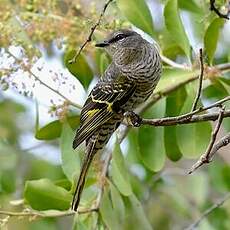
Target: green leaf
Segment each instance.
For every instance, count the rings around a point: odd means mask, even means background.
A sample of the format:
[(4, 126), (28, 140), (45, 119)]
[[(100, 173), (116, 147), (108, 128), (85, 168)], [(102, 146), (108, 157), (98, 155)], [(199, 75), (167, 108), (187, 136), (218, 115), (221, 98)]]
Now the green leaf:
[(26, 200), (30, 205), (33, 209), (40, 210), (56, 209), (59, 210), (66, 210), (70, 207), (70, 203), (72, 199), (72, 195), (64, 189), (58, 186), (57, 186), (48, 179), (41, 179), (39, 180), (27, 181), (25, 185), (24, 196)]
[(93, 73), (90, 67), (87, 62), (86, 58), (81, 54), (78, 57), (75, 63), (70, 64), (69, 62), (74, 56), (76, 52), (75, 50), (71, 50), (71, 51), (66, 52), (64, 56), (64, 61), (65, 65), (68, 69), (81, 83), (86, 90), (93, 78)]
[(222, 176), (227, 189), (230, 190), (230, 166), (229, 165), (225, 165), (222, 170)]
[[(57, 225), (55, 219), (51, 218), (43, 218), (39, 219), (36, 219), (36, 221), (29, 221), (28, 226), (27, 226), (22, 228), (37, 230), (57, 230)], [(52, 210), (53, 211), (46, 214), (56, 214), (56, 212)]]
[(113, 181), (116, 186), (121, 193), (126, 196), (132, 194), (132, 189), (129, 180), (128, 170), (125, 164), (124, 158), (121, 151), (120, 146), (118, 142), (116, 142), (115, 147), (113, 153), (112, 165), (111, 174)]
[(169, 87), (173, 87), (173, 86), (185, 81), (190, 78), (194, 76), (198, 76), (196, 75), (199, 74), (199, 71), (194, 71), (179, 69), (167, 67), (164, 67), (162, 76), (154, 92), (158, 92), (163, 90)]
[(106, 69), (111, 61), (110, 59), (111, 59), (107, 53), (105, 52), (100, 51), (102, 50), (97, 49), (96, 54), (96, 63), (101, 77), (103, 75)]
[(123, 223), (123, 222), (125, 218), (125, 208), (124, 203), (121, 196), (119, 192), (116, 188), (112, 183), (113, 182), (108, 183), (110, 184), (111, 198), (114, 210), (116, 217), (119, 221), (119, 223)]
[(184, 1), (186, 0), (178, 0), (178, 2), (179, 8), (189, 11), (193, 13), (195, 13), (200, 14), (204, 12), (201, 9), (194, 0)]
[(93, 212), (91, 213), (89, 214), (91, 215), (85, 214), (87, 215), (78, 215), (77, 218), (74, 219), (74, 222), (72, 227), (71, 230), (84, 230), (95, 229), (96, 226), (98, 226), (98, 213), (94, 212)]
[(2, 141), (0, 137), (0, 171), (3, 170), (8, 170), (15, 169), (17, 165), (18, 159), (19, 154), (22, 154), (20, 153), (18, 153), (16, 150)]
[(207, 174), (199, 171), (199, 173), (193, 175), (193, 176), (186, 178), (185, 182), (178, 185), (178, 191), (184, 191), (180, 193), (186, 197), (186, 194), (190, 194), (190, 197), (193, 201), (195, 206), (201, 206), (206, 201), (206, 197), (208, 196), (209, 187), (208, 182), (209, 184), (209, 178)]
[[(211, 132), (212, 128), (211, 127), (210, 122), (203, 122), (201, 123), (197, 123), (181, 125), (176, 126), (176, 133), (179, 146), (180, 150), (185, 157), (190, 158), (195, 158), (201, 155), (205, 150), (209, 142)], [(186, 86), (186, 90), (188, 95), (186, 99), (183, 107), (181, 111), (182, 114), (189, 112), (191, 110), (194, 99), (196, 93), (197, 85), (198, 82), (194, 82)]]
[(209, 179), (212, 189), (213, 188), (219, 192), (226, 192), (230, 187), (230, 181), (228, 180), (230, 176), (229, 176), (230, 174), (228, 174), (230, 171), (230, 166), (226, 164), (225, 166), (224, 162), (219, 160), (220, 159), (215, 158), (215, 164), (210, 164), (210, 167), (208, 167), (208, 171)]
[[(57, 138), (60, 137), (62, 130), (62, 124), (60, 120), (56, 120), (46, 125), (40, 129), (36, 132), (35, 137), (40, 140), (52, 140)], [(73, 129), (77, 129), (75, 128), (79, 125), (80, 119), (78, 114), (77, 116), (67, 117), (67, 120), (70, 125)]]
[(13, 193), (15, 191), (16, 187), (16, 171), (14, 170), (5, 170), (1, 171), (0, 169), (0, 182), (1, 192), (3, 191), (7, 193)]
[(61, 179), (57, 180), (53, 183), (56, 185), (65, 189), (65, 190), (69, 190), (67, 191), (71, 190), (72, 185), (70, 181), (67, 179)]
[(207, 146), (209, 142), (211, 131), (212, 131), (210, 123), (206, 122), (202, 122), (204, 123), (199, 123), (184, 125), (179, 125), (177, 128), (177, 137), (180, 149), (183, 155), (188, 158), (195, 158), (199, 156), (204, 153)]
[[(174, 161), (176, 161), (180, 159), (182, 155), (179, 148), (177, 141), (176, 132), (176, 126), (168, 126), (164, 127), (164, 140), (166, 153), (169, 158)], [(187, 95), (184, 87), (179, 89), (171, 94), (166, 98), (166, 116), (175, 116), (179, 115), (181, 110), (183, 106)]]
[[(165, 152), (163, 134), (164, 136), (163, 131), (164, 131), (163, 127), (143, 126), (142, 125), (139, 129), (138, 136), (139, 147), (140, 151), (139, 152), (140, 156), (139, 157), (142, 161), (146, 167), (153, 171), (157, 171), (161, 170), (164, 165), (165, 159)], [(145, 113), (144, 116), (150, 118), (159, 117), (163, 117), (165, 113), (165, 101), (164, 99), (162, 100), (156, 104)]]
[(224, 19), (219, 18), (215, 18), (208, 27), (205, 33), (204, 40), (204, 44), (205, 50), (207, 54), (209, 61), (210, 64), (212, 64), (213, 59), (217, 46), (219, 35), (220, 28), (224, 25)]
[(225, 77), (227, 78), (223, 77), (219, 77), (218, 80), (222, 81), (221, 82), (226, 84), (226, 85), (230, 86), (230, 75), (229, 78)]
[(62, 159), (62, 168), (64, 173), (69, 180), (72, 181), (76, 173), (78, 175), (80, 171), (80, 161), (79, 152), (75, 151), (72, 147), (73, 140), (74, 136), (74, 133), (68, 123), (64, 123), (62, 132), (60, 140), (61, 153)]
[(36, 132), (35, 137), (40, 140), (51, 140), (59, 137), (61, 133), (62, 127), (62, 125), (60, 121), (58, 120), (56, 120), (46, 125), (40, 129)]
[(109, 228), (107, 229), (115, 230), (122, 229), (119, 226), (119, 222), (115, 214), (114, 209), (112, 206), (112, 203), (110, 197), (109, 190), (107, 187), (104, 192), (102, 200), (99, 211), (100, 211), (101, 216), (103, 221), (106, 225)]
[(135, 163), (139, 163), (139, 153), (140, 149), (139, 151), (138, 134), (138, 129), (131, 129), (128, 133), (128, 141), (129, 139), (128, 151), (126, 159), (132, 164)]
[(154, 35), (153, 24), (153, 23), (150, 11), (145, 1), (143, 0), (117, 0), (117, 4), (119, 8), (121, 11), (130, 22), (137, 27), (141, 29), (145, 32), (152, 36)]
[(126, 202), (125, 202), (127, 210), (126, 225), (124, 229), (136, 229), (151, 230), (152, 228), (152, 227), (149, 222), (139, 200), (138, 200), (134, 194), (132, 194), (132, 195), (126, 198)]
[(177, 43), (178, 46), (180, 46), (188, 58), (190, 58), (190, 46), (189, 41), (185, 32), (179, 13), (178, 9), (177, 0), (169, 0), (166, 5), (164, 11), (165, 24), (167, 29), (171, 35), (173, 40)]
[(212, 84), (211, 84), (204, 89), (202, 93), (204, 99), (216, 101), (221, 99), (229, 95), (229, 93), (226, 89), (223, 84), (219, 79), (216, 79), (212, 81)]

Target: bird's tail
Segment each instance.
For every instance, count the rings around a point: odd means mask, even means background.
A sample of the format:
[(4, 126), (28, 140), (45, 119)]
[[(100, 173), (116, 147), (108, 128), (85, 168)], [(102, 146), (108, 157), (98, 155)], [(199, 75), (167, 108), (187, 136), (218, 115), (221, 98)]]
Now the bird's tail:
[(95, 140), (88, 144), (86, 153), (84, 157), (83, 163), (81, 169), (77, 184), (73, 198), (72, 205), (72, 210), (77, 211), (81, 196), (83, 188), (84, 188), (85, 181), (89, 168), (90, 165), (92, 161), (94, 156), (97, 151), (95, 148), (96, 140)]

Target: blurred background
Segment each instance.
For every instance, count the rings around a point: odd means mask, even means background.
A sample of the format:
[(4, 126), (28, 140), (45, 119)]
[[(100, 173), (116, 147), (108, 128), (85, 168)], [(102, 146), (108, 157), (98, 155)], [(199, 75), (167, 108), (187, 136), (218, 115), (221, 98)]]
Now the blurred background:
[[(108, 177), (104, 183), (105, 189), (99, 212), (76, 215), (47, 218), (20, 216), (21, 212), (42, 211), (50, 210), (51, 216), (58, 210), (64, 212), (69, 209), (74, 185), (79, 172), (80, 163), (84, 150), (84, 145), (75, 152), (71, 149), (74, 130), (78, 127), (80, 110), (88, 94), (111, 61), (107, 53), (94, 47), (95, 42), (102, 39), (110, 32), (120, 28), (132, 28), (149, 41), (159, 45), (164, 62), (162, 78), (155, 91), (156, 95), (182, 82), (189, 81), (169, 94), (167, 94), (143, 112), (145, 118), (158, 118), (183, 114), (190, 111), (195, 96), (198, 83), (196, 79), (188, 81), (199, 74), (199, 49), (203, 47), (204, 53), (205, 72), (201, 98), (198, 105), (207, 105), (230, 95), (230, 20), (219, 18), (210, 8), (210, 1), (206, 0), (147, 0), (117, 0), (110, 3), (92, 37), (92, 41), (87, 44), (75, 63), (71, 65), (69, 61), (82, 44), (87, 40), (91, 27), (95, 25), (106, 2), (97, 0), (0, 0), (0, 190), (0, 209), (19, 213), (17, 216), (0, 215), (0, 229), (152, 229), (184, 229), (201, 217), (203, 212), (230, 191), (230, 151), (229, 146), (220, 149), (211, 163), (196, 171), (191, 176), (185, 173), (205, 150), (208, 145), (214, 124), (209, 122), (163, 127), (144, 126), (129, 130), (121, 144), (116, 142), (116, 135), (122, 136), (125, 127), (121, 127), (107, 146), (102, 160), (97, 159), (91, 170), (81, 204), (83, 208), (89, 208), (95, 200), (98, 192), (100, 174), (106, 154), (113, 151), (113, 158)], [(198, 229), (230, 229), (230, 204), (229, 199), (220, 207), (212, 211), (200, 224)], [(230, 118), (225, 118), (218, 135), (218, 139), (230, 131)], [(218, 0), (214, 3), (220, 11), (226, 13), (229, 6), (228, 0)], [(229, 101), (224, 104), (228, 110), (230, 106)]]

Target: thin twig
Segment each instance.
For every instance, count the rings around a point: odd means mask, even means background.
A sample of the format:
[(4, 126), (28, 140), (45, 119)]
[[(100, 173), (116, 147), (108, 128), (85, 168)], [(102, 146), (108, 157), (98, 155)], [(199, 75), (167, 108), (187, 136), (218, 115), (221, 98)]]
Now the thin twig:
[(217, 121), (217, 123), (212, 133), (210, 142), (205, 152), (200, 158), (192, 167), (189, 171), (188, 174), (190, 174), (194, 172), (196, 170), (201, 166), (204, 164), (209, 163), (212, 159), (213, 155), (210, 154), (216, 140), (217, 134), (219, 130), (223, 119), (224, 109), (225, 108), (221, 108), (219, 114)]
[(106, 10), (109, 5), (113, 0), (108, 0), (105, 4), (101, 13), (98, 20), (95, 25), (91, 27), (91, 30), (87, 38), (84, 43), (83, 43), (78, 51), (70, 61), (69, 59), (69, 63), (71, 64), (75, 63), (79, 55), (80, 55), (82, 51), (89, 42), (91, 42), (93, 34), (96, 29), (100, 24), (103, 16), (104, 16)]
[[(54, 89), (44, 82), (36, 75), (32, 72), (30, 68), (27, 68), (25, 65), (24, 68), (28, 73), (34, 77), (34, 79), (47, 88), (53, 92), (57, 94), (61, 97), (71, 105), (79, 109), (81, 109), (81, 105), (78, 104), (72, 101), (65, 96), (57, 90)], [(13, 59), (14, 57), (15, 61), (20, 62), (21, 60), (17, 58), (14, 54), (7, 49), (5, 50)]]
[(215, 4), (215, 0), (210, 0), (210, 10), (213, 11), (221, 18), (229, 19), (230, 9), (230, 0), (228, 3), (228, 12), (225, 14), (221, 13), (216, 7)]
[(190, 111), (194, 111), (196, 109), (199, 99), (201, 95), (202, 86), (203, 78), (204, 69), (203, 56), (202, 47), (199, 51), (200, 65), (200, 71), (199, 80), (199, 84), (196, 95), (194, 102), (192, 106), (192, 110)]
[(172, 67), (185, 70), (190, 70), (193, 69), (189, 66), (183, 65), (184, 64), (179, 64), (175, 62), (163, 55), (161, 55), (161, 60), (165, 63)]
[[(18, 212), (14, 212), (10, 211), (0, 210), (0, 215), (13, 216), (17, 216), (24, 217), (22, 216), (35, 217), (49, 218), (52, 217), (59, 217), (70, 216), (76, 214), (76, 212), (71, 210), (63, 211), (58, 211), (54, 210), (50, 211), (33, 211), (33, 210)], [(78, 211), (77, 214), (83, 214), (91, 212), (98, 211), (94, 208), (89, 208), (91, 209), (83, 209)]]
[(225, 201), (226, 202), (230, 197), (230, 192), (228, 192), (224, 197), (217, 202), (215, 203), (202, 214), (199, 219), (192, 224), (184, 230), (193, 230), (197, 229), (197, 228), (202, 221), (212, 212), (216, 209), (223, 205)]
[(230, 133), (227, 134), (218, 141), (217, 142), (213, 147), (210, 153), (210, 158), (212, 158), (215, 153), (221, 148), (229, 144), (230, 142)]

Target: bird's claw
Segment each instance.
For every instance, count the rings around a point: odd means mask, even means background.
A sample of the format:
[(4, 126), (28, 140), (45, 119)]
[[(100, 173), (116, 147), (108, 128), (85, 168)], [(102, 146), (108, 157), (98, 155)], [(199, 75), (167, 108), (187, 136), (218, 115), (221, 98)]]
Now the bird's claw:
[(135, 127), (139, 127), (141, 125), (142, 119), (141, 117), (132, 111), (129, 111), (124, 113), (124, 117), (126, 120), (129, 126), (130, 125)]

